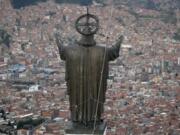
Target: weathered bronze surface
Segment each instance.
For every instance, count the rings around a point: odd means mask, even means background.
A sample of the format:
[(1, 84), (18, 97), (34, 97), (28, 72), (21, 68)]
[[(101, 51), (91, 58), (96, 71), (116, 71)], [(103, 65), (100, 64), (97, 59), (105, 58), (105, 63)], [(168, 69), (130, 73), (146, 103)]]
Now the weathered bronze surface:
[(72, 46), (63, 46), (57, 35), (56, 40), (58, 46), (61, 59), (66, 62), (66, 77), (65, 79), (67, 83), (68, 92), (70, 105), (71, 117), (72, 122), (76, 123), (80, 123), (84, 125), (88, 125), (96, 120), (97, 123), (101, 121), (101, 116), (103, 112), (103, 108), (105, 100), (105, 96), (107, 83), (108, 73), (108, 62), (116, 59), (119, 55), (119, 51), (123, 40), (123, 36), (120, 36), (115, 45), (109, 48), (97, 45), (93, 37), (94, 32), (93, 34), (83, 35), (81, 39)]

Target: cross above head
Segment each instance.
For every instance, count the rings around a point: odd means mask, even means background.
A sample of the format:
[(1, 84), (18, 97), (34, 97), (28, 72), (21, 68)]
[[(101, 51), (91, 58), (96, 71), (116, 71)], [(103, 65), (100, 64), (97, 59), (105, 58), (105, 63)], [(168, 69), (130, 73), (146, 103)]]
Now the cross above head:
[(89, 17), (90, 19), (89, 14), (89, 7), (87, 5), (87, 14), (86, 21), (86, 25), (89, 25)]
[(89, 7), (87, 5), (87, 16), (89, 13)]

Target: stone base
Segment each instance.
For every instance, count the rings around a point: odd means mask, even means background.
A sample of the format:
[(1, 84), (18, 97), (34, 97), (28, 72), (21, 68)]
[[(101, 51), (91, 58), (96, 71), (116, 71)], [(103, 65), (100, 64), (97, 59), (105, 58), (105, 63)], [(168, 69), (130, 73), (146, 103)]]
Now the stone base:
[(107, 127), (106, 128), (106, 123), (102, 122), (103, 123), (97, 123), (96, 129), (94, 130), (92, 123), (90, 126), (86, 126), (82, 124), (80, 124), (69, 122), (66, 127), (65, 131), (65, 135), (106, 135), (106, 131)]

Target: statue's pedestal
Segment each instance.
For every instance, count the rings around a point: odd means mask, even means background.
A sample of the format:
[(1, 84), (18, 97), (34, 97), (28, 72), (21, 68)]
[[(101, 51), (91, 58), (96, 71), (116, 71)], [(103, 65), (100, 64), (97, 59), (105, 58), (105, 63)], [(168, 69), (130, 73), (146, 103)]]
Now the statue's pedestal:
[(106, 135), (106, 131), (107, 127), (106, 128), (106, 123), (103, 122), (99, 124), (97, 124), (95, 129), (94, 131), (93, 125), (87, 126), (82, 125), (84, 124), (76, 124), (69, 122), (66, 127), (65, 131), (65, 135)]

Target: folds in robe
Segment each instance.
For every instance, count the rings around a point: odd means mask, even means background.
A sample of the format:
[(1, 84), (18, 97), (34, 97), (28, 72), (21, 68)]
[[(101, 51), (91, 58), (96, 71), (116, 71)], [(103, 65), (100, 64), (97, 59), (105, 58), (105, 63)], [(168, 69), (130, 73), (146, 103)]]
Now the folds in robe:
[[(99, 121), (100, 119), (101, 121), (101, 115), (103, 112), (103, 108), (105, 100), (105, 96), (107, 83), (108, 71), (108, 61), (113, 60), (119, 56), (119, 48), (118, 46), (114, 46), (110, 48), (107, 48), (99, 46), (93, 46), (87, 47), (76, 44), (76, 45), (64, 47), (63, 45), (59, 50), (60, 50), (60, 55), (62, 60), (65, 60), (66, 64), (66, 79), (67, 85), (70, 104), (71, 118), (73, 122), (78, 122), (85, 123), (92, 122), (95, 120)], [(97, 116), (96, 113), (96, 107), (97, 109)]]

